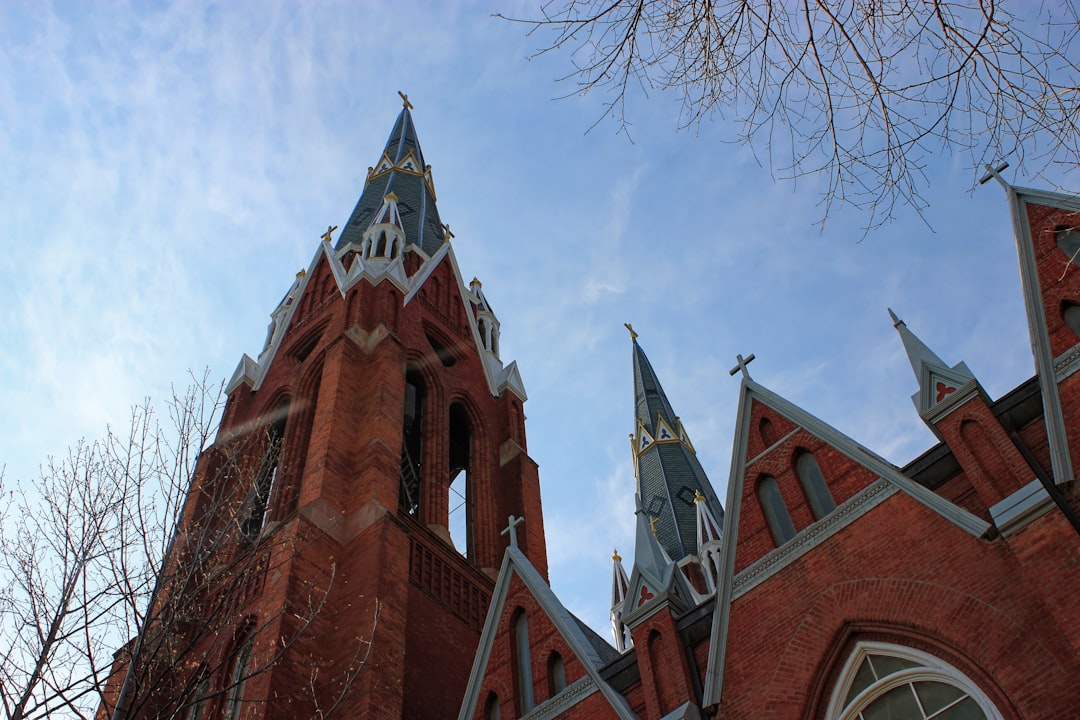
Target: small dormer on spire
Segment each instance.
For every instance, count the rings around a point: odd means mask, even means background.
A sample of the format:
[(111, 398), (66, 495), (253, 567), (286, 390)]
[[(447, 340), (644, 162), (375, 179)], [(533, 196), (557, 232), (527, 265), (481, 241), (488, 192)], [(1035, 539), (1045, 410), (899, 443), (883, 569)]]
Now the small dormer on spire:
[(622, 620), (622, 615), (629, 584), (629, 579), (616, 548), (612, 556), (612, 584), (610, 617), (613, 635), (616, 647), (619, 652), (625, 652), (632, 644), (632, 640)]
[(470, 283), (470, 289), (474, 303), (477, 326), (483, 345), (484, 349), (498, 359), (499, 355), (499, 337), (500, 327), (492, 309), (482, 291), (482, 284), (475, 276)]
[(399, 199), (395, 193), (391, 192), (384, 197), (383, 202), (370, 225), (364, 233), (361, 248), (361, 256), (364, 261), (381, 260), (392, 261), (401, 255), (406, 240), (397, 203)]
[(704, 495), (696, 490), (694, 500), (697, 513), (697, 526), (698, 556), (709, 594), (715, 593), (720, 564), (720, 557), (722, 530), (719, 523), (711, 511)]
[(963, 361), (950, 367), (919, 339), (890, 308), (889, 315), (902, 341), (910, 363), (919, 385), (919, 390), (911, 396), (920, 417), (936, 432), (935, 422), (979, 390), (978, 382)]

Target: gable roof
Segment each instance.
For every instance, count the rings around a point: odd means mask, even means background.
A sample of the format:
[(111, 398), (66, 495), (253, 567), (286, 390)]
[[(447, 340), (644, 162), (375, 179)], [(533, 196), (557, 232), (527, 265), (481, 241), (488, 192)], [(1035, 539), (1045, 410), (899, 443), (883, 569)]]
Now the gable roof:
[[(518, 577), (586, 670), (586, 680), (590, 687), (601, 693), (620, 720), (638, 720), (636, 716), (623, 696), (611, 687), (600, 675), (600, 669), (618, 657), (619, 653), (566, 609), (530, 562), (517, 547), (511, 546), (506, 549), (458, 718), (460, 720), (469, 720), (475, 713), (501, 618), (506, 610), (506, 602), (513, 576)], [(572, 702), (590, 695), (579, 687)], [(544, 702), (558, 701), (561, 693)], [(579, 684), (579, 680), (567, 688), (566, 693)]]
[[(855, 462), (877, 474), (879, 480), (841, 505), (818, 523), (827, 523), (831, 517), (840, 520), (833, 526), (839, 528), (859, 517), (857, 513), (843, 513), (849, 504), (872, 502), (874, 497), (882, 499), (899, 491), (907, 494), (931, 510), (975, 537), (981, 537), (991, 528), (990, 524), (907, 477), (897, 467), (813, 415), (748, 378), (744, 376), (740, 389), (739, 408), (733, 444), (731, 472), (728, 489), (727, 510), (723, 532), (717, 599), (714, 612), (703, 696), (703, 707), (719, 704), (721, 696), (730, 607), (733, 601), (735, 555), (738, 542), (738, 528), (745, 477), (747, 447), (753, 403), (761, 403), (833, 447)], [(792, 543), (818, 525), (816, 523), (798, 534)], [(777, 572), (784, 566), (775, 562), (769, 572)], [(742, 572), (754, 570), (753, 565)]]
[(1072, 480), (1074, 475), (1061, 403), (1042, 299), (1042, 286), (1039, 279), (1032, 234), (1026, 205), (1032, 204), (1056, 208), (1073, 212), (1080, 212), (1080, 198), (1060, 193), (1015, 187), (1003, 180), (996, 172), (992, 172), (1005, 188), (1009, 200), (1021, 276), (1023, 294), (1032, 348), (1043, 401), (1045, 421), (1053, 476), (1058, 484)]

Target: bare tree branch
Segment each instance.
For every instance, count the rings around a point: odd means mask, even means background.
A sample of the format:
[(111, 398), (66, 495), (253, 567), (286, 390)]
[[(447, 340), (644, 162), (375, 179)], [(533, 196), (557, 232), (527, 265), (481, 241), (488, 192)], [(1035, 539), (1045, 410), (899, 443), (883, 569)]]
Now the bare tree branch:
[(925, 168), (931, 157), (944, 151), (964, 152), (976, 178), (984, 164), (1008, 157), (1015, 166), (1039, 174), (1051, 166), (1075, 167), (1080, 157), (1080, 24), (1073, 2), (1057, 0), (1036, 6), (1001, 0), (806, 0), (795, 4), (766, 0), (546, 0), (535, 18), (507, 18), (544, 37), (541, 53), (565, 52), (573, 68), (562, 80), (575, 83), (573, 95), (599, 91), (607, 98), (603, 118), (613, 118), (625, 132), (634, 89), (672, 91), (682, 102), (681, 127), (717, 118), (732, 123), (734, 140), (764, 152), (770, 167), (787, 179), (824, 174), (823, 221), (835, 207), (852, 206), (865, 213), (867, 231), (891, 219), (900, 205), (922, 213), (927, 206)]

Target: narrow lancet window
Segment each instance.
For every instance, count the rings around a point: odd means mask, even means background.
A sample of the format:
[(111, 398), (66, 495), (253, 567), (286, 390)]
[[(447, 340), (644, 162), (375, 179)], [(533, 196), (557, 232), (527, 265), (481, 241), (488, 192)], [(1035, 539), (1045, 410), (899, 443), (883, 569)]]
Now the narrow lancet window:
[(770, 476), (763, 476), (758, 483), (757, 491), (759, 502), (776, 546), (778, 547), (793, 538), (796, 533), (794, 526), (787, 508), (779, 489), (776, 479)]
[(1079, 339), (1080, 337), (1080, 306), (1072, 303), (1065, 303), (1062, 309), (1062, 318), (1066, 325)]
[(797, 454), (795, 463), (796, 471), (815, 520), (820, 519), (834, 510), (836, 506), (819, 466), (813, 454), (804, 450)]
[(250, 674), (250, 661), (254, 637), (249, 628), (246, 635), (239, 644), (236, 652), (233, 658), (232, 667), (229, 677), (229, 683), (226, 689), (226, 697), (224, 719), (229, 720), (237, 720), (240, 715), (246, 681)]
[(501, 720), (501, 716), (498, 696), (493, 692), (489, 692), (486, 704), (485, 705), (485, 716), (486, 720)]
[(421, 485), (422, 416), (425, 392), (421, 377), (415, 369), (409, 369), (406, 374), (405, 395), (405, 404), (403, 418), (403, 444), (401, 453), (399, 499), (399, 508), (414, 517), (419, 517)]
[(459, 552), (467, 557), (473, 556), (471, 485), (471, 429), (468, 416), (462, 404), (455, 403), (450, 407), (449, 426), (449, 470), (448, 529), (455, 547)]
[(1062, 226), (1055, 229), (1055, 237), (1056, 243), (1060, 250), (1065, 253), (1074, 264), (1080, 265), (1080, 229), (1076, 228)]
[(278, 482), (281, 450), (289, 404), (284, 403), (274, 412), (278, 419), (266, 430), (265, 449), (245, 504), (241, 525), (241, 534), (244, 541), (249, 543), (255, 541), (271, 516), (270, 500)]
[(552, 652), (548, 659), (548, 671), (549, 693), (552, 697), (566, 688), (566, 682), (565, 664), (561, 655), (557, 652)]
[(526, 613), (520, 607), (512, 617), (514, 670), (519, 714), (524, 714), (534, 707), (533, 683), (532, 678), (530, 642)]

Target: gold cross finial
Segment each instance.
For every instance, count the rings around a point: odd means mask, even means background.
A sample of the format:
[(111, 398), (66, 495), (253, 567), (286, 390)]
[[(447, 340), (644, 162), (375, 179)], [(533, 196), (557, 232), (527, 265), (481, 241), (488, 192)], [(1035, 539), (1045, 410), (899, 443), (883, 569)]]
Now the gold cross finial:
[(327, 231), (320, 237), (327, 242), (332, 242), (332, 233), (338, 229), (338, 226), (328, 226)]
[(401, 98), (403, 102), (403, 108), (408, 109), (413, 109), (414, 106), (411, 103), (408, 98), (408, 96), (401, 91), (398, 91), (398, 93)]
[(618, 553), (617, 549), (613, 549), (612, 561), (617, 562), (621, 562), (622, 558), (621, 557)]
[(443, 227), (445, 236), (447, 239), (455, 237), (455, 236), (451, 231), (449, 224), (443, 224), (442, 227)]
[(649, 516), (648, 522), (651, 530), (654, 536), (657, 537), (656, 524), (658, 522), (658, 518), (654, 516)]
[(635, 332), (630, 323), (624, 323), (624, 325), (628, 330), (630, 334), (632, 340), (636, 339), (639, 335)]
[(705, 501), (705, 498), (700, 491), (700, 489), (695, 489), (695, 495), (694, 500), (695, 504)]

